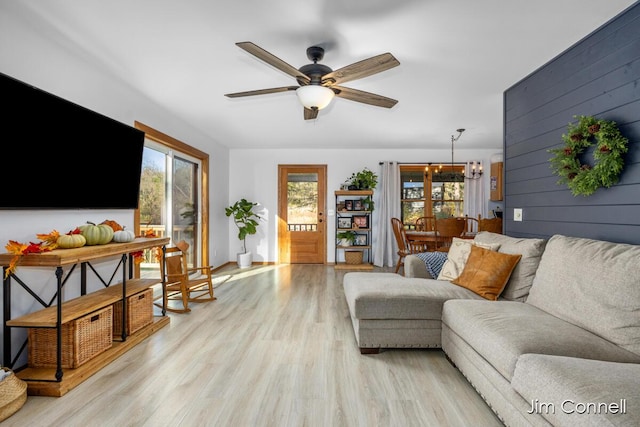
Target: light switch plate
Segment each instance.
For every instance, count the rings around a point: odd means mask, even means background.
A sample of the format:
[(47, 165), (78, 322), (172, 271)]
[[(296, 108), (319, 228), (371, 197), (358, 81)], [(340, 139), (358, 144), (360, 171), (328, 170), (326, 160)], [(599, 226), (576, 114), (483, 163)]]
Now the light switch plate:
[(514, 208), (514, 221), (523, 221), (523, 210), (520, 208)]

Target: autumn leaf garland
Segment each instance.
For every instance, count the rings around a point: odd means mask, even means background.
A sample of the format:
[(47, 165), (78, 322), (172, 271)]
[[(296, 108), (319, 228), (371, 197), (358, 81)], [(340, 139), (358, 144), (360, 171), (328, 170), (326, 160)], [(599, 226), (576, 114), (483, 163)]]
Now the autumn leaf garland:
[(31, 242), (28, 244), (21, 243), (10, 239), (5, 248), (8, 252), (15, 255), (11, 260), (8, 267), (5, 271), (5, 279), (11, 274), (13, 274), (22, 255), (35, 254), (46, 252), (58, 248), (57, 241), (60, 235), (57, 230), (54, 230), (47, 234), (36, 234), (36, 237), (41, 241), (38, 243)]

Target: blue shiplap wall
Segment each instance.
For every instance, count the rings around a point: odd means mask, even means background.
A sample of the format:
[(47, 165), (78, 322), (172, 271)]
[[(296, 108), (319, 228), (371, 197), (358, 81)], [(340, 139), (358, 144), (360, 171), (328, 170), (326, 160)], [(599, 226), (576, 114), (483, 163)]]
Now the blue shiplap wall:
[[(504, 92), (504, 133), (505, 233), (512, 236), (529, 237), (549, 237), (554, 234), (560, 234), (620, 242), (640, 244), (640, 1)], [(568, 123), (575, 122), (574, 116), (592, 116), (616, 122), (622, 134), (629, 139), (629, 151), (625, 158), (625, 166), (618, 184), (608, 189), (600, 189), (592, 196), (573, 196), (566, 186), (557, 185), (558, 178), (549, 167), (550, 149), (563, 146), (561, 135), (566, 132)], [(513, 222), (513, 208), (523, 208), (523, 222)], [(590, 155), (583, 160), (592, 163)]]

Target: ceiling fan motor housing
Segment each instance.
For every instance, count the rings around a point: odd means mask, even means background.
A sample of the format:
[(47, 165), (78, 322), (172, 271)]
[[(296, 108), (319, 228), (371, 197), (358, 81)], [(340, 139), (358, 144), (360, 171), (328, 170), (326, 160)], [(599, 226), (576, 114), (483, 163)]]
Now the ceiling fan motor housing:
[[(305, 65), (299, 68), (300, 73), (301, 72), (310, 78), (310, 84), (322, 85), (322, 77), (327, 74), (333, 71), (330, 67), (322, 64), (313, 63)], [(303, 81), (297, 79), (298, 83), (301, 85), (307, 84)]]

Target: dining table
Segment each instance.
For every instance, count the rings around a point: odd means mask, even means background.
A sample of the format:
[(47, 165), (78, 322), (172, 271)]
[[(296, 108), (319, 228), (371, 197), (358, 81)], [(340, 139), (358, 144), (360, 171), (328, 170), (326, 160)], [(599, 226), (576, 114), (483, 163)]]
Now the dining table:
[(423, 231), (413, 230), (406, 230), (405, 234), (408, 240), (411, 241), (422, 242), (420, 243), (426, 242), (428, 250), (432, 251), (436, 250), (437, 246), (437, 232), (432, 230)]

